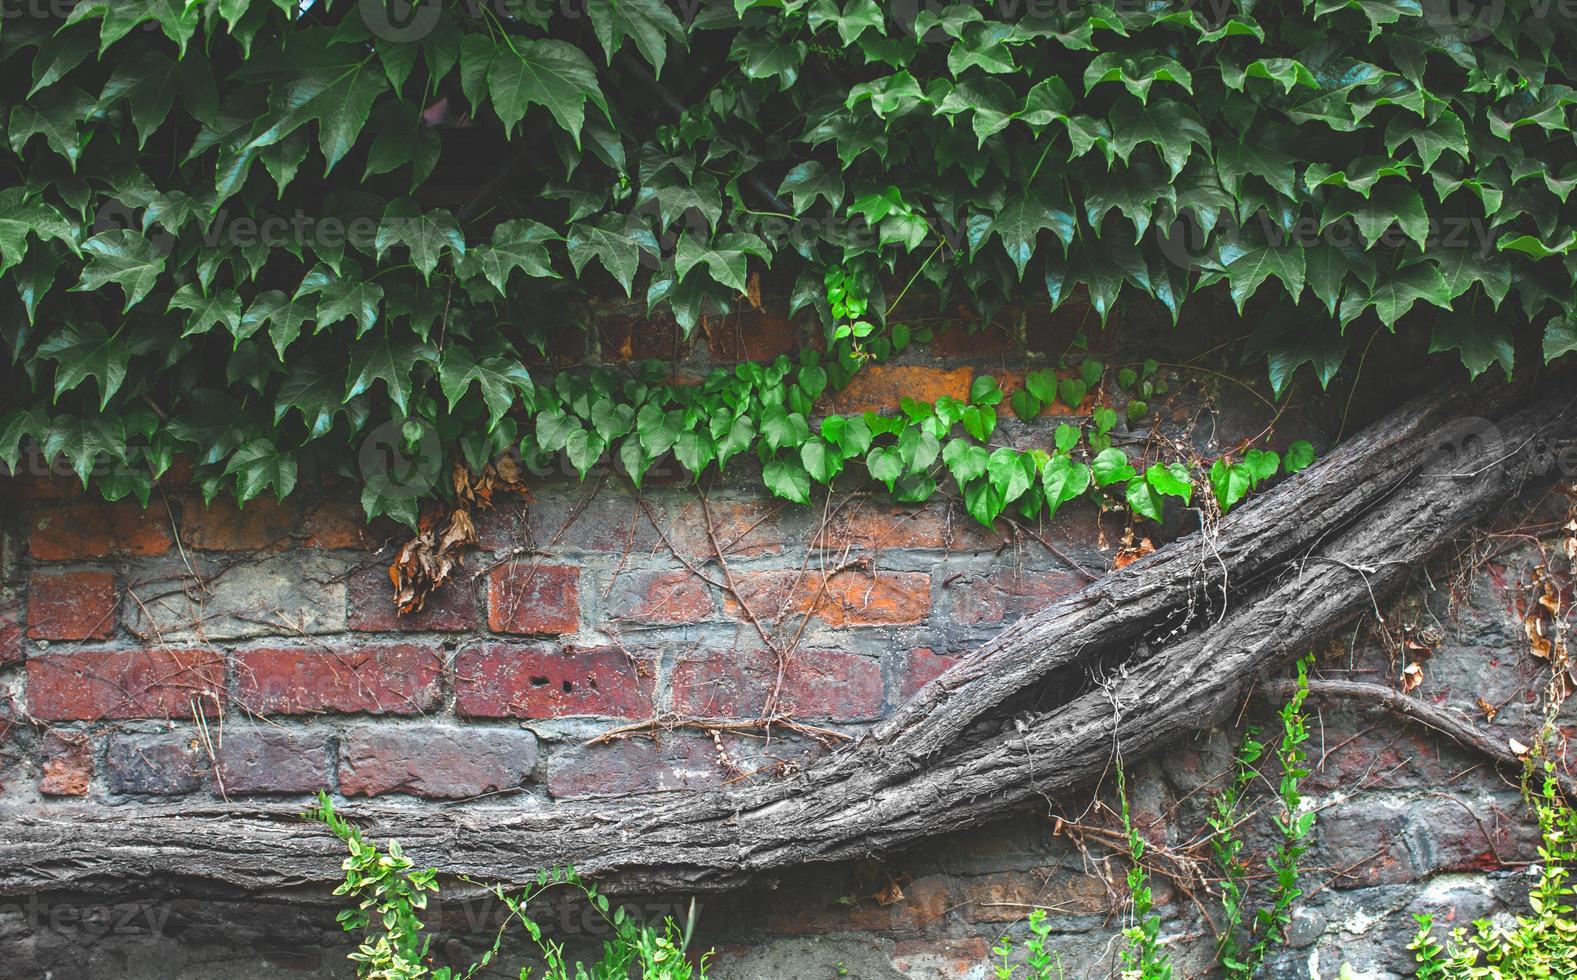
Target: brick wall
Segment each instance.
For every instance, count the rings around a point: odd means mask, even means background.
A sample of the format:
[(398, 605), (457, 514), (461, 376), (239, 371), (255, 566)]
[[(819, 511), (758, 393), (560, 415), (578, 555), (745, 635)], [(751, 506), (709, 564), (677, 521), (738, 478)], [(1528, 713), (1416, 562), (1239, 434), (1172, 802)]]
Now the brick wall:
[[(352, 489), (328, 485), (285, 504), (205, 505), (175, 477), (148, 507), (83, 499), (66, 479), (38, 475), (5, 483), (0, 642), (0, 803), (23, 808), (305, 798), (324, 787), (354, 807), (369, 796), (417, 807), (528, 797), (539, 801), (769, 778), (826, 750), (813, 739), (786, 732), (718, 736), (685, 730), (588, 746), (588, 739), (615, 726), (658, 716), (757, 717), (777, 684), (777, 650), (790, 650), (779, 693), (781, 709), (818, 729), (857, 734), (982, 640), (1109, 567), (1124, 531), (1120, 516), (1076, 505), (1045, 526), (981, 528), (943, 497), (924, 507), (896, 507), (851, 485), (810, 509), (771, 500), (748, 471), (699, 493), (660, 474), (639, 501), (614, 473), (543, 478), (478, 521), (482, 544), (453, 583), (415, 617), (394, 616), (385, 569), (400, 531), (360, 521)], [(1057, 833), (1048, 813), (1110, 827), (1086, 795), (865, 864), (799, 870), (739, 894), (703, 900), (702, 940), (721, 949), (721, 974), (736, 977), (984, 977), (987, 946), (1034, 905), (1051, 906), (1070, 977), (1105, 975), (1120, 925), (1122, 867), (1094, 834)], [(1344, 959), (1368, 977), (1400, 974), (1413, 910), (1431, 908), (1469, 919), (1519, 897), (1531, 840), (1516, 791), (1475, 759), (1387, 718), (1326, 705), (1315, 722), (1317, 838), (1307, 901), (1273, 976), (1334, 976)], [(170, 976), (171, 964), (226, 964), (226, 976), (349, 976), (330, 911), (283, 895), (272, 898), (161, 896), (100, 907), (87, 895), (0, 900), (0, 949), (70, 975)], [(1466, 574), (1445, 564), (1387, 617), (1428, 637), (1424, 696), (1470, 710), (1484, 696), (1507, 733), (1526, 732), (1544, 680), (1519, 626), (1535, 549), (1517, 544)], [(891, 407), (900, 396), (964, 395), (977, 371), (1012, 382), (1065, 344), (1067, 320), (981, 335), (944, 331), (930, 350), (869, 371), (836, 399), (838, 411)], [(1132, 780), (1139, 821), (1156, 842), (1179, 850), (1198, 838), (1207, 782), (1224, 771), (1235, 735), (1208, 732), (1137, 767)], [(610, 316), (580, 358), (676, 357), (676, 371), (798, 348), (796, 327), (776, 321), (718, 327), (697, 342), (647, 350), (651, 337)], [(1161, 422), (1205, 451), (1259, 429), (1267, 419), (1235, 388), (1177, 374)], [(476, 955), (494, 910), (466, 901), (439, 906), (440, 960)], [(1364, 630), (1325, 656), (1324, 672), (1392, 682), (1402, 664)], [(1179, 956), (1199, 967), (1205, 929), (1192, 894), (1155, 882)], [(1330, 422), (1320, 406), (1284, 418), (1274, 438), (1318, 437)], [(126, 923), (93, 939), (51, 916), (83, 908)], [(1002, 437), (1018, 445), (1045, 444), (1057, 410), (1032, 425), (1005, 421)], [(595, 938), (572, 908), (563, 910), (570, 938)], [(657, 897), (644, 907), (662, 913), (681, 898)]]

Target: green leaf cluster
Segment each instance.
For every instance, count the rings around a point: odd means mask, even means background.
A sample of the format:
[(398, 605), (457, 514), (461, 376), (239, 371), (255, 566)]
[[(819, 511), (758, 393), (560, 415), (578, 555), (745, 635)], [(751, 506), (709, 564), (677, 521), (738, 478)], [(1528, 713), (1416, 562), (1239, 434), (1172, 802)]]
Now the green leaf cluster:
[[(473, 459), (537, 435), (560, 436), (541, 392), (560, 392), (520, 366), (580, 328), (589, 299), (617, 290), (691, 331), (759, 299), (762, 277), (822, 319), (830, 352), (821, 367), (829, 389), (871, 356), (909, 343), (887, 323), (909, 287), (989, 319), (1008, 302), (1065, 303), (1077, 294), (1103, 319), (1137, 299), (1163, 303), (1175, 318), (1194, 292), (1221, 289), (1262, 325), (1253, 339), (1278, 394), (1306, 364), (1322, 385), (1341, 367), (1352, 328), (1393, 328), (1411, 313), (1474, 373), (1518, 360), (1511, 323), (1541, 331), (1547, 360), (1577, 349), (1573, 25), (1556, 4), (1494, 4), (1462, 24), (1411, 0), (1279, 4), (880, 5), (869, 0), (590, 0), (583, 11), (534, 4), (405, 4), (378, 0), (93, 0), (0, 24), (0, 147), (16, 180), (0, 193), (0, 460), (29, 440), (63, 455), (108, 496), (146, 495), (178, 453), (195, 459), (205, 494), (287, 494), (303, 477), (359, 473), (360, 448), (385, 431)], [(808, 406), (584, 419), (560, 448), (584, 472), (601, 450), (643, 462), (678, 429), (670, 450), (694, 464), (765, 445), (768, 484), (790, 500), (857, 457), (902, 499), (922, 499), (933, 440), (980, 517), (1028, 499), (1053, 508), (1089, 465), (1096, 486), (1119, 486), (1142, 515), (1179, 492), (1181, 477), (1138, 473), (1100, 485), (1090, 459), (988, 452), (984, 463), (940, 430), (955, 406), (933, 406), (914, 434), (812, 432)], [(1083, 399), (1076, 374), (1013, 394), (1019, 416)], [(1228, 464), (1208, 484), (1225, 507), (1266, 469), (1263, 460)], [(950, 421), (982, 442), (999, 404), (975, 398)], [(412, 519), (415, 504), (372, 490), (368, 510)]]

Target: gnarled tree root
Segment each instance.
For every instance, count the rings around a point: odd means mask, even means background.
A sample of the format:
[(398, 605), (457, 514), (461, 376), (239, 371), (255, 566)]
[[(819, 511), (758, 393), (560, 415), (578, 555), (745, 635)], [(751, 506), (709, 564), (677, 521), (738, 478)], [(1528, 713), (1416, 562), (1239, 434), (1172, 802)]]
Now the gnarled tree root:
[[(793, 865), (867, 856), (986, 821), (1033, 796), (1068, 791), (1101, 774), (1116, 750), (1135, 755), (1161, 748), (1231, 712), (1257, 680), (1366, 610), (1430, 554), (1515, 494), (1529, 474), (1537, 441), (1577, 434), (1577, 414), (1561, 383), (1545, 380), (1548, 397), (1508, 415), (1518, 391), (1439, 394), (1404, 407), (1306, 471), (1231, 514), (1215, 532), (1190, 535), (1020, 622), (945, 673), (862, 739), (785, 780), (682, 794), (664, 793), (562, 803), (444, 809), (371, 804), (354, 808), (376, 835), (398, 838), (417, 861), (490, 880), (523, 881), (543, 866), (569, 863), (623, 891), (714, 890)], [(198, 808), (0, 807), (0, 893), (116, 887), (141, 882), (258, 892), (337, 880), (339, 842), (302, 821), (292, 807), (227, 805)], [(1022, 696), (1055, 672), (1059, 682), (1050, 707), (1024, 708)]]

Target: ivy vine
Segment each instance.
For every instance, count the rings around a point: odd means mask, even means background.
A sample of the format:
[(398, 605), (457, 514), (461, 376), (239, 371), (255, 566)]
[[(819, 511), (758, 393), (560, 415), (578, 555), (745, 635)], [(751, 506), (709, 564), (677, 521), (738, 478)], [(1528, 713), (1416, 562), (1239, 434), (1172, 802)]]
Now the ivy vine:
[[(1063, 304), (1080, 293), (1103, 321), (1130, 298), (1150, 297), (1176, 316), (1192, 292), (1220, 288), (1254, 318), (1276, 395), (1306, 366), (1325, 385), (1342, 365), (1353, 325), (1423, 317), (1437, 351), (1456, 350), (1471, 373), (1516, 365), (1514, 323), (1541, 330), (1545, 360), (1576, 350), (1577, 231), (1567, 205), (1577, 174), (1570, 128), (1573, 23), (1561, 5), (1518, 0), (1476, 8), (1402, 0), (1303, 0), (1293, 3), (878, 3), (874, 0), (78, 0), (25, 0), (0, 19), (0, 114), (10, 186), (0, 189), (0, 338), (10, 355), (0, 383), (0, 459), (13, 468), (29, 439), (112, 498), (147, 495), (178, 453), (192, 457), (204, 494), (290, 494), (302, 473), (357, 473), (353, 447), (384, 427), (476, 462), (507, 450), (563, 452), (580, 472), (609, 452), (635, 477), (669, 451), (692, 473), (753, 452), (773, 493), (799, 501), (857, 459), (900, 500), (924, 499), (946, 469), (982, 521), (1012, 506), (1039, 513), (1095, 486), (1152, 518), (1166, 495), (1189, 499), (1195, 479), (1182, 460), (1137, 469), (1107, 438), (1115, 420), (1106, 409), (1041, 452), (987, 446), (1003, 394), (983, 378), (969, 398), (810, 424), (817, 397), (913, 339), (888, 308), (911, 287), (989, 319), (1010, 300)], [(521, 353), (583, 323), (586, 295), (637, 294), (692, 332), (703, 317), (760, 301), (759, 276), (783, 285), (788, 315), (812, 309), (826, 328), (829, 353), (744, 366), (691, 387), (591, 371), (533, 378)], [(1202, 480), (1226, 507), (1272, 474), (1307, 464), (1302, 447), (1217, 461)], [(1037, 373), (1009, 402), (1024, 417), (1099, 377)], [(416, 502), (368, 484), (366, 511), (415, 522)]]

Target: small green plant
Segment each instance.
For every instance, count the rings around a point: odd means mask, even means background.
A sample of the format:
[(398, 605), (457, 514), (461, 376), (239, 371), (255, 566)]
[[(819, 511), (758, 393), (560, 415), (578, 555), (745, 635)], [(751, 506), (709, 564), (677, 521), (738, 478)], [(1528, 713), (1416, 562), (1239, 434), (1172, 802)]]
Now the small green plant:
[(1217, 959), (1229, 976), (1239, 976), (1249, 968), (1243, 961), (1239, 937), (1244, 926), (1243, 912), (1246, 895), (1246, 865), (1242, 855), (1245, 843), (1237, 831), (1243, 799), (1257, 774), (1255, 765), (1265, 752), (1257, 727), (1249, 726), (1237, 751), (1232, 777), (1226, 788), (1212, 800), (1212, 811), (1206, 819), (1213, 832), (1210, 842), (1213, 854), (1221, 873), (1220, 887), (1223, 922), (1217, 945)]
[[(1047, 922), (1047, 910), (1037, 907), (1027, 916), (1031, 937), (1023, 942), (1024, 963), (1018, 965), (1012, 962), (1015, 952), (1015, 942), (1007, 935), (1002, 936), (991, 950), (996, 962), (991, 963), (995, 980), (1013, 980), (1020, 977), (1024, 980), (1061, 980), (1065, 977), (1060, 954), (1050, 949), (1048, 938), (1052, 928)], [(1020, 975), (1020, 966), (1026, 971)]]
[(1541, 831), (1539, 877), (1528, 898), (1532, 915), (1519, 915), (1511, 928), (1498, 927), (1487, 920), (1474, 921), (1471, 933), (1464, 927), (1455, 927), (1444, 945), (1434, 937), (1432, 914), (1415, 915), (1419, 928), (1408, 948), (1414, 951), (1418, 977), (1442, 980), (1462, 978), (1510, 979), (1577, 976), (1577, 918), (1571, 901), (1577, 893), (1569, 878), (1577, 864), (1577, 813), (1562, 799), (1552, 770), (1547, 766), (1541, 791), (1534, 801)]
[(1169, 957), (1159, 946), (1160, 917), (1153, 911), (1152, 894), (1143, 860), (1146, 844), (1134, 825), (1131, 817), (1124, 770), (1119, 762), (1116, 770), (1121, 819), (1127, 840), (1130, 863), (1127, 880), (1132, 902), (1131, 923), (1123, 932), (1128, 944), (1120, 953), (1122, 980), (1169, 980), (1173, 972)]
[(1256, 728), (1250, 727), (1238, 749), (1231, 781), (1212, 801), (1212, 813), (1206, 818), (1213, 832), (1211, 847), (1219, 868), (1223, 922), (1218, 938), (1218, 960), (1230, 980), (1246, 980), (1255, 976), (1270, 948), (1285, 942), (1293, 905), (1303, 893), (1298, 885), (1299, 865), (1315, 822), (1315, 812), (1304, 807), (1300, 781), (1308, 775), (1305, 745), (1309, 737), (1304, 705), (1308, 692), (1308, 673), (1313, 659), (1311, 654), (1298, 662), (1294, 692), (1279, 711), (1281, 738), (1274, 754), (1281, 774), (1277, 789), (1279, 812), (1272, 818), (1279, 837), (1266, 862), (1273, 878), (1266, 900), (1248, 917), (1249, 888), (1243, 852), (1244, 843), (1238, 832), (1243, 802), (1253, 781), (1259, 776), (1253, 766), (1266, 752)]
[[(569, 867), (540, 871), (536, 881), (513, 896), (497, 885), (487, 888), (510, 913), (478, 962), (462, 970), (427, 965), (431, 937), (425, 933), (420, 914), (427, 906), (429, 896), (438, 894), (437, 869), (416, 870), (395, 840), (382, 849), (336, 812), (328, 795), (319, 793), (319, 805), (304, 816), (323, 824), (346, 844), (350, 854), (342, 864), (346, 878), (333, 894), (348, 897), (356, 904), (336, 916), (345, 932), (362, 932), (361, 946), (349, 955), (361, 980), (468, 980), (498, 955), (508, 923), (517, 920), (541, 953), (544, 965), (540, 980), (705, 980), (710, 951), (691, 964), (686, 953), (694, 923), (694, 905), (683, 929), (669, 917), (660, 930), (627, 916), (623, 908), (610, 910), (610, 901)], [(613, 938), (604, 942), (601, 959), (591, 965), (567, 960), (564, 945), (544, 936), (540, 926), (525, 913), (530, 903), (544, 892), (564, 886), (580, 891), (613, 930)], [(531, 966), (520, 969), (520, 980), (531, 980)]]

